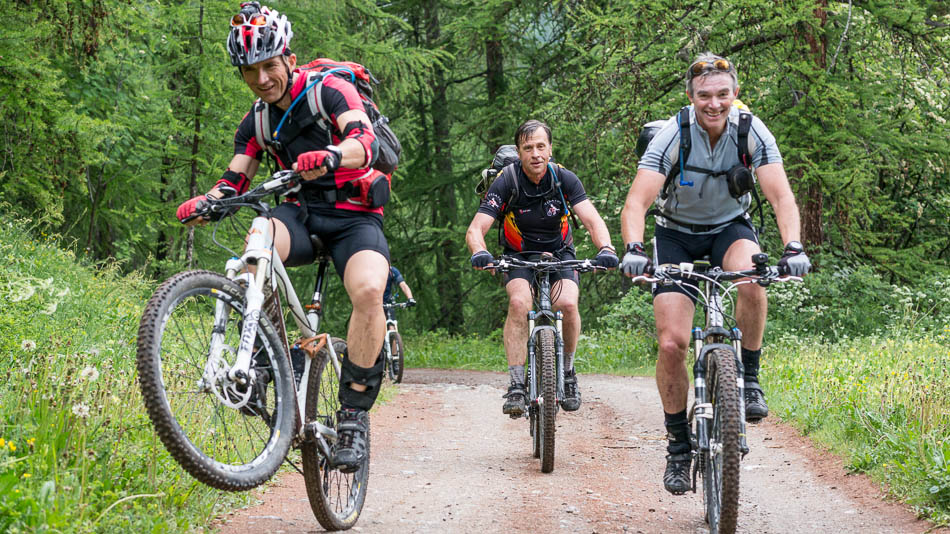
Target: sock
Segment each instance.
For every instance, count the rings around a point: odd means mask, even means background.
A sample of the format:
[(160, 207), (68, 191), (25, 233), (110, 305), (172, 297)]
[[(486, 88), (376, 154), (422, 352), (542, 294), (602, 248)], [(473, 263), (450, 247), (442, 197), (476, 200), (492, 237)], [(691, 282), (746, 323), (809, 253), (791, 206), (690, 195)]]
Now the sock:
[(565, 373), (569, 373), (573, 372), (574, 368), (574, 352), (569, 353), (565, 353), (563, 358), (564, 362), (564, 367)]
[(741, 350), (741, 358), (744, 369), (744, 380), (747, 382), (758, 382), (759, 363), (760, 361), (761, 349), (752, 351), (743, 347)]
[(512, 383), (523, 384), (524, 382), (524, 365), (509, 365), (508, 369), (510, 377)]
[(689, 427), (686, 410), (673, 414), (664, 412), (665, 426), (668, 432), (668, 444), (667, 449), (669, 454), (678, 454), (690, 452), (691, 448), (689, 437)]

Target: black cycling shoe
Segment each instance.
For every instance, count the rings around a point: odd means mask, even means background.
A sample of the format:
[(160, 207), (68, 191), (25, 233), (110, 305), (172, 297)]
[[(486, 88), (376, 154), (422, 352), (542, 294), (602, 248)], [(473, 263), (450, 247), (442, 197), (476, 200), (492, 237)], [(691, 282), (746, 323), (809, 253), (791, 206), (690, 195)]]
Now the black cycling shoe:
[(367, 453), (367, 436), (369, 428), (369, 417), (367, 411), (357, 408), (344, 408), (337, 411), (337, 440), (333, 446), (332, 453), (332, 466), (345, 473), (352, 473), (358, 471), (366, 459)]
[(666, 456), (667, 462), (666, 469), (663, 477), (663, 481), (665, 489), (674, 495), (681, 495), (692, 489), (691, 485), (690, 470), (692, 454), (688, 453), (670, 454)]
[(572, 370), (565, 373), (564, 380), (564, 397), (560, 402), (560, 407), (566, 411), (572, 412), (578, 410), (581, 404), (581, 395), (579, 389), (575, 370)]
[(763, 391), (758, 382), (752, 382), (746, 381), (744, 393), (745, 413), (746, 422), (755, 423), (768, 416), (768, 408), (765, 400)]
[(251, 372), (254, 376), (251, 387), (251, 393), (247, 403), (240, 410), (246, 415), (263, 417), (269, 422), (270, 415), (266, 411), (267, 405), (266, 397), (267, 391), (267, 385), (273, 378), (272, 370), (268, 356), (258, 345), (254, 349), (254, 355), (251, 364)]
[(526, 408), (525, 397), (525, 389), (523, 384), (517, 383), (511, 383), (507, 393), (503, 396), (506, 400), (503, 406), (503, 413), (508, 414), (511, 418), (515, 418), (523, 416)]

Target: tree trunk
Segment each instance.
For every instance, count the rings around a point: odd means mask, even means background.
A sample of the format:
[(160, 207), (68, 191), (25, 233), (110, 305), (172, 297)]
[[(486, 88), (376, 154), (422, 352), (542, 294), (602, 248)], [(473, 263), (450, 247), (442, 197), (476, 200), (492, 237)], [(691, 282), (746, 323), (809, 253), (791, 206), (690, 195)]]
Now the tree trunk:
[[(438, 186), (436, 193), (438, 201), (434, 203), (433, 220), (433, 227), (447, 229), (442, 238), (434, 248), (437, 275), (436, 284), (438, 290), (440, 311), (436, 327), (444, 327), (452, 333), (461, 332), (464, 321), (461, 305), (461, 287), (452, 273), (458, 269), (461, 260), (453, 253), (460, 247), (450, 237), (458, 226), (457, 200), (454, 183)], [(452, 176), (453, 160), (450, 139), (451, 118), (446, 96), (448, 87), (445, 71), (440, 68), (433, 73), (433, 97), (430, 105), (432, 122), (434, 164), (436, 175), (440, 177)], [(435, 0), (429, 0), (425, 5), (426, 35), (427, 45), (431, 48), (439, 46), (441, 39), (441, 31), (439, 19), (439, 3)]]

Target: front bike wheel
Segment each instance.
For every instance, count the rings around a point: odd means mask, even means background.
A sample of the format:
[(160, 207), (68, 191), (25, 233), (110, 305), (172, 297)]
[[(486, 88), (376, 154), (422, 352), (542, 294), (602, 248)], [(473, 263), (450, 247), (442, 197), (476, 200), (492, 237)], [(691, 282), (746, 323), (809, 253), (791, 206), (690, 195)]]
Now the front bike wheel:
[[(137, 367), (144, 404), (162, 443), (176, 461), (195, 478), (208, 485), (223, 490), (246, 490), (259, 485), (271, 477), (285, 458), (290, 447), (296, 415), (292, 371), (277, 330), (263, 314), (260, 319), (250, 369), (250, 384), (242, 385), (227, 378), (227, 370), (234, 364), (241, 335), (240, 327), (245, 308), (244, 289), (220, 274), (208, 271), (189, 271), (175, 275), (160, 285), (145, 307), (138, 332)], [(219, 320), (215, 325), (216, 309), (220, 311)]]
[[(363, 464), (354, 473), (344, 473), (330, 466), (330, 459), (322, 454), (316, 443), (312, 441), (304, 442), (301, 447), (304, 480), (312, 511), (320, 524), (325, 530), (333, 531), (350, 529), (356, 524), (365, 501), (368, 484), (370, 437), (367, 432), (367, 454)], [(308, 380), (305, 419), (307, 423), (317, 421), (330, 428), (335, 428), (340, 404), (338, 396), (340, 380), (334, 365), (330, 361), (330, 352), (324, 347), (312, 361)], [(345, 340), (332, 338), (333, 348), (339, 359), (346, 349)]]
[(389, 367), (390, 377), (393, 383), (401, 383), (403, 378), (404, 366), (404, 346), (399, 332), (393, 331), (390, 340), (390, 348), (392, 360)]
[(710, 448), (708, 458), (704, 463), (704, 497), (706, 508), (706, 518), (712, 534), (734, 534), (737, 523), (741, 451), (740, 446), (741, 419), (735, 355), (728, 350), (713, 350), (708, 356), (707, 386), (712, 396), (713, 417), (709, 431), (709, 442)]
[(537, 361), (540, 368), (539, 379), (539, 390), (541, 397), (539, 409), (540, 418), (541, 472), (548, 473), (554, 470), (555, 438), (555, 423), (558, 405), (557, 400), (557, 389), (555, 339), (555, 331), (548, 329), (539, 331), (539, 348)]
[[(534, 401), (534, 399), (527, 399), (527, 404), (526, 408), (529, 412), (529, 432), (532, 438), (532, 454), (534, 458), (540, 458), (542, 449), (542, 431), (540, 425), (541, 417), (540, 419), (539, 407)], [(540, 358), (536, 356), (533, 370), (526, 367), (526, 377), (525, 384), (527, 391), (530, 391), (530, 383), (534, 380), (535, 391), (540, 391), (540, 385), (537, 381), (536, 377), (540, 376), (540, 369), (541, 365)], [(540, 346), (536, 343), (535, 347)]]

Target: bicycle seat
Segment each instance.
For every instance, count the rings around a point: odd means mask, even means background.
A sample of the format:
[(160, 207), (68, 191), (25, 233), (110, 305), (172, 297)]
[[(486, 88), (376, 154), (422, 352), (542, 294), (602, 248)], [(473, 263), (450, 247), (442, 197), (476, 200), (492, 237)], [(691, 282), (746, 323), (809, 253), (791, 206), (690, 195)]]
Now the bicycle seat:
[(322, 241), (316, 234), (311, 234), (309, 237), (313, 250), (315, 260), (321, 260), (329, 258), (329, 253)]

